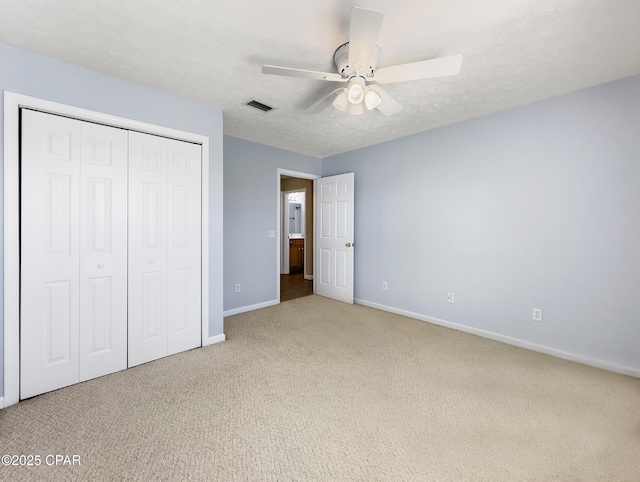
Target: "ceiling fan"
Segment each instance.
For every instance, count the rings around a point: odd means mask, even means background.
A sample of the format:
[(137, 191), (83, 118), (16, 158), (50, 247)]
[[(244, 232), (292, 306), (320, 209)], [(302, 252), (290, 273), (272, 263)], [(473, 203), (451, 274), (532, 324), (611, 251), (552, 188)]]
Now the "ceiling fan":
[(383, 13), (355, 6), (351, 12), (349, 41), (338, 47), (334, 54), (334, 60), (338, 73), (329, 73), (266, 65), (262, 66), (262, 73), (267, 74), (304, 78), (334, 82), (347, 83), (348, 87), (339, 87), (321, 99), (304, 112), (308, 114), (317, 114), (331, 104), (338, 110), (345, 111), (348, 105), (350, 114), (359, 115), (364, 113), (363, 103), (368, 110), (376, 109), (388, 116), (398, 112), (403, 108), (376, 84), (383, 84), (455, 75), (461, 71), (462, 55), (457, 55), (409, 63), (376, 69), (380, 52), (377, 42), (383, 18)]

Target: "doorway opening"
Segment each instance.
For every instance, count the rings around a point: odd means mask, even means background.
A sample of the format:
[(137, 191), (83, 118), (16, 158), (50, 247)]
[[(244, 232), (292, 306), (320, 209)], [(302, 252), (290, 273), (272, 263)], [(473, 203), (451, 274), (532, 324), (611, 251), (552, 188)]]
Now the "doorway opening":
[(278, 267), (278, 297), (280, 302), (286, 301), (313, 294), (314, 262), (314, 182), (319, 176), (282, 170), (278, 169), (279, 218)]

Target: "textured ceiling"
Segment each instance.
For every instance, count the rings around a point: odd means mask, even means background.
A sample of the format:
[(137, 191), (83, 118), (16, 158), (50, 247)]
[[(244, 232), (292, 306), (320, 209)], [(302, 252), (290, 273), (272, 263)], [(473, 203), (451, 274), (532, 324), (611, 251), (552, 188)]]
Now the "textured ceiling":
[[(402, 0), (390, 1), (306, 0), (233, 0), (0, 0), (0, 41), (223, 109), (225, 134), (321, 158), (640, 73), (640, 0)], [(378, 44), (381, 50), (379, 67), (462, 53), (462, 71), (458, 76), (385, 85), (385, 90), (405, 108), (390, 118), (375, 110), (361, 116), (352, 116), (329, 107), (318, 115), (304, 115), (303, 111), (336, 85), (319, 81), (260, 74), (263, 64), (333, 72), (333, 51), (348, 38), (350, 11), (354, 5), (382, 11), (385, 15)], [(253, 98), (276, 109), (266, 114), (242, 104)]]

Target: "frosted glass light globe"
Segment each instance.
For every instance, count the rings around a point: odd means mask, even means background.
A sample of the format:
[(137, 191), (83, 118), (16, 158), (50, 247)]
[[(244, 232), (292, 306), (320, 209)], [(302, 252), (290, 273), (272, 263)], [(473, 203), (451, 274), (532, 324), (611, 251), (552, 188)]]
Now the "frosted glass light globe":
[(381, 103), (381, 99), (377, 93), (374, 90), (368, 89), (364, 95), (364, 101), (366, 105), (368, 110), (376, 109)]
[(358, 104), (363, 101), (364, 95), (364, 91), (363, 86), (357, 83), (353, 83), (349, 88), (348, 95), (348, 100), (353, 104)]

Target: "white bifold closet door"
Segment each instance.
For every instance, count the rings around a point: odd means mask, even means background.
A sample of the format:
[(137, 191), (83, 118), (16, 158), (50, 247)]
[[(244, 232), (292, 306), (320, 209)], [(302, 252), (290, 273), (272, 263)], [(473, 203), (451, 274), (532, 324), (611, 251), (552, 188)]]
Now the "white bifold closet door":
[(193, 144), (135, 132), (130, 132), (129, 181), (129, 301), (129, 367), (202, 345), (201, 344), (201, 145)]
[(21, 136), (21, 202), (20, 399), (26, 398), (189, 349), (201, 346), (201, 146), (193, 144), (23, 109)]
[(127, 131), (28, 110), (22, 110), (21, 192), (21, 306), (20, 397), (25, 398), (126, 368), (127, 364), (127, 262)]

